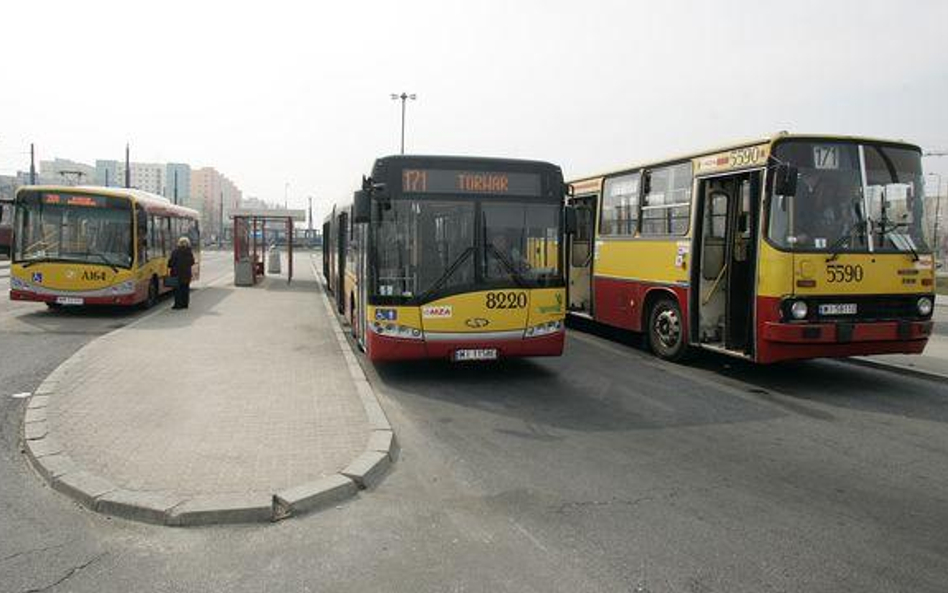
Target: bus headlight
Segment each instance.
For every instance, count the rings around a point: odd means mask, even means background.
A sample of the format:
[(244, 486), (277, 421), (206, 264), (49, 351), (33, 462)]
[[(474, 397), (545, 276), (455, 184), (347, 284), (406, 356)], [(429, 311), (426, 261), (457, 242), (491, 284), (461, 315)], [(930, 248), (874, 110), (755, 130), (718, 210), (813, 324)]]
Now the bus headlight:
[(25, 282), (14, 276), (10, 276), (10, 286), (11, 290), (24, 291), (30, 290), (29, 285)]
[(524, 335), (525, 338), (530, 338), (553, 334), (559, 331), (563, 328), (563, 321), (552, 321), (526, 328)]
[(115, 295), (126, 294), (131, 294), (135, 292), (135, 285), (134, 281), (125, 281), (110, 288), (110, 292)]
[(379, 335), (398, 339), (419, 340), (424, 340), (423, 332), (419, 329), (406, 326), (388, 323), (384, 324), (377, 322), (368, 325), (370, 330)]
[(797, 320), (801, 320), (806, 318), (808, 313), (808, 307), (805, 301), (799, 300), (793, 302), (790, 308), (790, 312), (792, 317)]
[(919, 315), (926, 317), (932, 314), (933, 306), (932, 299), (928, 297), (920, 297), (917, 302), (917, 308)]

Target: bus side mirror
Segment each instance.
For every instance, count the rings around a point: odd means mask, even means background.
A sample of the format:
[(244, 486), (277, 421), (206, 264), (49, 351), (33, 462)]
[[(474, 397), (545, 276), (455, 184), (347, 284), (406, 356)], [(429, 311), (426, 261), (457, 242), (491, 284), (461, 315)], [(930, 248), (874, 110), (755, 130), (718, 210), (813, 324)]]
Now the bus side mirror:
[(564, 212), (564, 227), (565, 233), (571, 235), (577, 232), (578, 225), (576, 208), (572, 206), (566, 206)]
[(773, 194), (781, 196), (791, 196), (796, 194), (798, 174), (797, 167), (785, 164), (780, 164), (774, 169)]
[(359, 190), (354, 193), (353, 216), (353, 221), (358, 224), (370, 222), (371, 216), (371, 196), (366, 190)]

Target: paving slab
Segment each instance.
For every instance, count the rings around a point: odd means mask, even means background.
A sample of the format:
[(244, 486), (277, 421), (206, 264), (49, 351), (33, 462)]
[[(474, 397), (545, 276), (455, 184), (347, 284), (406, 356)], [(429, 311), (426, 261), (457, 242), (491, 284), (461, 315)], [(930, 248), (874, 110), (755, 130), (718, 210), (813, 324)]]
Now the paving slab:
[(317, 508), (376, 483), (390, 464), (394, 438), (381, 438), (376, 431), (392, 429), (342, 332), (307, 256), (299, 256), (295, 268), (296, 279), (289, 285), (283, 277), (269, 277), (256, 287), (238, 288), (222, 283), (193, 293), (189, 311), (170, 311), (170, 304), (88, 344), (53, 372), (31, 398), (24, 419), (24, 436), (31, 461), (54, 488), (98, 511), (140, 521), (178, 525), (264, 521)]

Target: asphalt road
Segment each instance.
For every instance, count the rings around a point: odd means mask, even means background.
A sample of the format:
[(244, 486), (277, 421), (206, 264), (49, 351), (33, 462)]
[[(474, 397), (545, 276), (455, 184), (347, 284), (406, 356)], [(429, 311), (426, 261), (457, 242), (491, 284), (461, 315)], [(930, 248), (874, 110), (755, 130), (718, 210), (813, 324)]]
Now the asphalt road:
[[(488, 366), (426, 363), (370, 368), (403, 449), (394, 470), (377, 489), (329, 511), (265, 526), (170, 529), (113, 520), (84, 511), (40, 483), (15, 448), (22, 403), (3, 394), (0, 469), (0, 591), (469, 591), (806, 592), (945, 591), (948, 571), (948, 385), (841, 362), (820, 361), (759, 368), (718, 357), (706, 357), (684, 367), (657, 361), (629, 340), (571, 330), (567, 354), (561, 359), (511, 361)], [(32, 325), (11, 336), (0, 317), (0, 384), (6, 392), (26, 390), (85, 341), (125, 319), (99, 315), (58, 318), (53, 326), (35, 325), (47, 312), (29, 313)]]

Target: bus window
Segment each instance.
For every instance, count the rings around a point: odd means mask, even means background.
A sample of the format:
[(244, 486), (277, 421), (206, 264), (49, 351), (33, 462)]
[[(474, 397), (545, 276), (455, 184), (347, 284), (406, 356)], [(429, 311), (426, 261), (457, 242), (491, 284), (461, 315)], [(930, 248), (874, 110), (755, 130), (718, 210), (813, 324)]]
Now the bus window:
[(688, 231), (692, 189), (692, 164), (689, 162), (648, 171), (648, 190), (643, 199), (641, 231), (643, 235), (682, 235)]
[(631, 235), (635, 234), (638, 218), (639, 190), (641, 174), (638, 172), (606, 179), (604, 186), (600, 231), (600, 235)]

